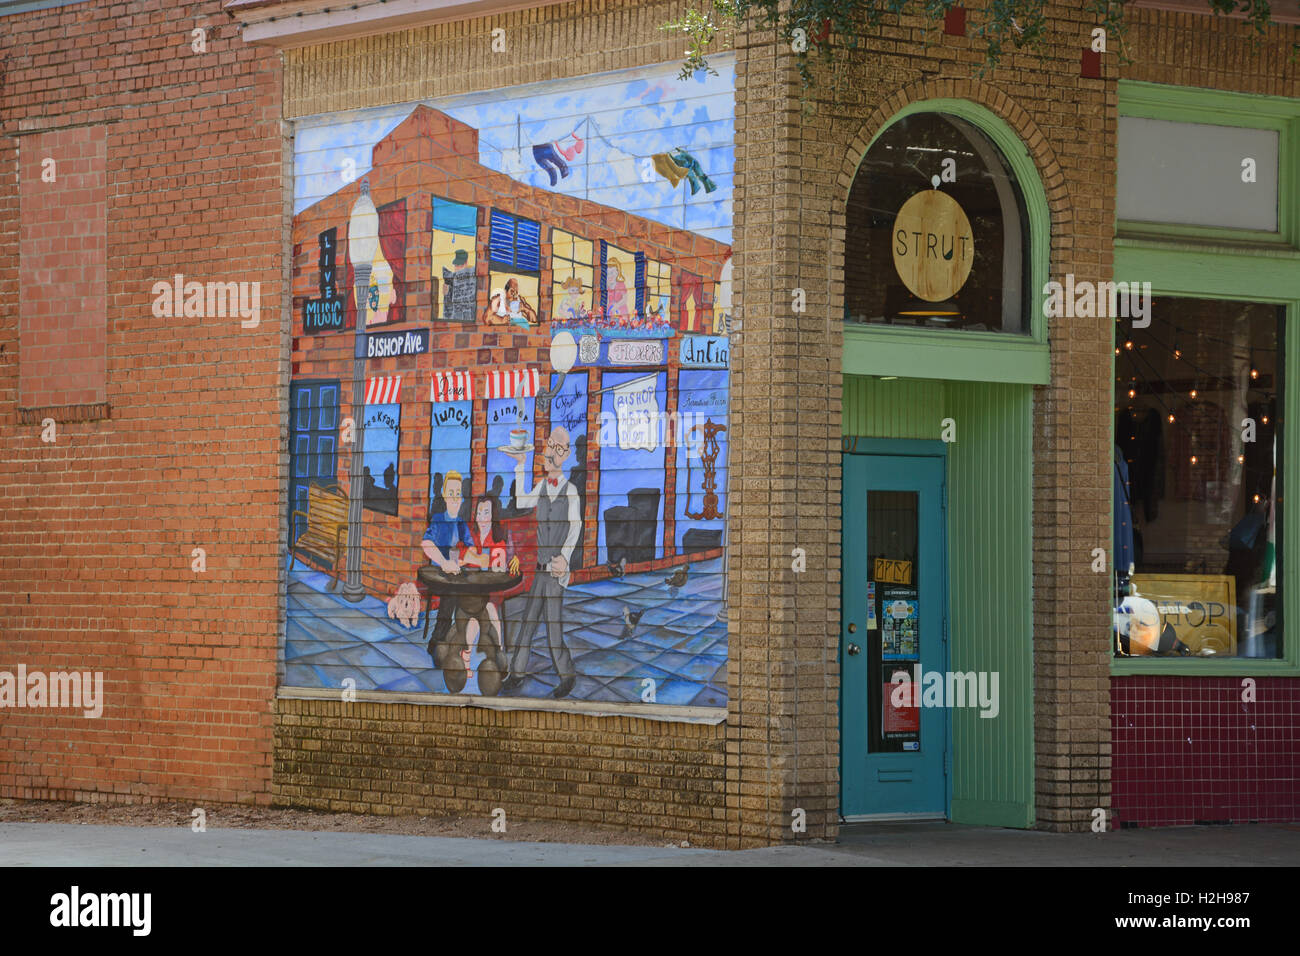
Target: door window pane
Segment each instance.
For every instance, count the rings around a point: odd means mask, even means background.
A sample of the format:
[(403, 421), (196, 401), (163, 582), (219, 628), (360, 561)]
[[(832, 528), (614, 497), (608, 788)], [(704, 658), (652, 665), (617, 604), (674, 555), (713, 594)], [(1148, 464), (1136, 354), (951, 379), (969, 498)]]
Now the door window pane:
[(913, 491), (868, 491), (868, 689), (868, 749), (870, 753), (917, 752), (921, 749), (919, 695), (894, 693), (900, 682), (914, 682), (920, 658), (918, 528), (919, 494)]
[(1115, 653), (1120, 656), (1223, 657), (1277, 658), (1282, 655), (1280, 493), (1281, 430), (1276, 426), (1284, 387), (1283, 347), (1284, 309), (1275, 305), (1168, 297), (1153, 300), (1149, 328), (1127, 330), (1119, 324), (1116, 340), (1113, 563)]

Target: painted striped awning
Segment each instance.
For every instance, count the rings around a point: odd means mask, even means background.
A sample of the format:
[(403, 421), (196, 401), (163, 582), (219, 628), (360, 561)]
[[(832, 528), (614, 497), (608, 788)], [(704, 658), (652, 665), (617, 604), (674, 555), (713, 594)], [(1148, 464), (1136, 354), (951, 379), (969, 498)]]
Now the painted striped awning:
[(431, 401), (436, 403), (472, 400), (476, 397), (472, 373), (459, 371), (443, 371), (434, 373), (431, 390)]
[(374, 377), (367, 381), (365, 395), (365, 404), (388, 404), (400, 401), (401, 376)]
[(504, 398), (524, 398), (536, 396), (539, 386), (539, 372), (535, 369), (514, 369), (512, 370), (496, 370), (486, 373), (485, 378), (486, 391), (485, 397), (489, 399)]

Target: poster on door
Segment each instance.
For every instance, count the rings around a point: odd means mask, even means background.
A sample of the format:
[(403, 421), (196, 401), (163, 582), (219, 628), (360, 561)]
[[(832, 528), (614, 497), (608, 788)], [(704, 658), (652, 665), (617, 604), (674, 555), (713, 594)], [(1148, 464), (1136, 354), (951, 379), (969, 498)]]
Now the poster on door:
[[(890, 666), (884, 670), (889, 676), (889, 681), (883, 685), (882, 738), (893, 739), (918, 736), (920, 724), (920, 703), (919, 686), (913, 679), (913, 673), (908, 667)], [(909, 750), (918, 748), (904, 747)]]
[(901, 586), (883, 588), (881, 614), (882, 660), (917, 660), (919, 653), (919, 605), (916, 588)]

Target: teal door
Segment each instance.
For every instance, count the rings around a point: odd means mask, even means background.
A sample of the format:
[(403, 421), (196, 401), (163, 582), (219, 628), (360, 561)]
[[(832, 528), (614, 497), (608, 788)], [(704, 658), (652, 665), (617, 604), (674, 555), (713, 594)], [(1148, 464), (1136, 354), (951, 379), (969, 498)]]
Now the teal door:
[(943, 456), (845, 454), (843, 461), (841, 676), (841, 812), (846, 818), (909, 814), (947, 816), (949, 801), (947, 766), (950, 733), (947, 709), (921, 694), (923, 675), (946, 672), (947, 595)]

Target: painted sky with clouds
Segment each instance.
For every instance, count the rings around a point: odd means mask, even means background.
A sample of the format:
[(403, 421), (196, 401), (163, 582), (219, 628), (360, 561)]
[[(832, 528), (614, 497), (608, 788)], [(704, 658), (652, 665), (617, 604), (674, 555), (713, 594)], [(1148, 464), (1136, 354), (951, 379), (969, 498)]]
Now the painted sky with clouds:
[[(479, 130), (480, 163), (533, 186), (599, 202), (677, 228), (687, 229), (724, 243), (731, 243), (734, 150), (734, 57), (720, 56), (709, 59), (718, 76), (699, 74), (687, 81), (678, 80), (679, 64), (670, 64), (432, 100), (423, 103)], [(297, 124), (295, 139), (295, 215), (346, 184), (347, 159), (353, 160), (356, 178), (369, 172), (372, 147), (409, 115), (416, 103), (304, 119)], [(654, 170), (650, 156), (682, 148), (694, 156), (718, 189), (692, 195), (685, 179), (675, 188)], [(534, 161), (531, 146), (561, 139), (573, 132), (584, 141), (584, 150), (571, 162), (570, 175), (551, 187), (548, 174)]]

